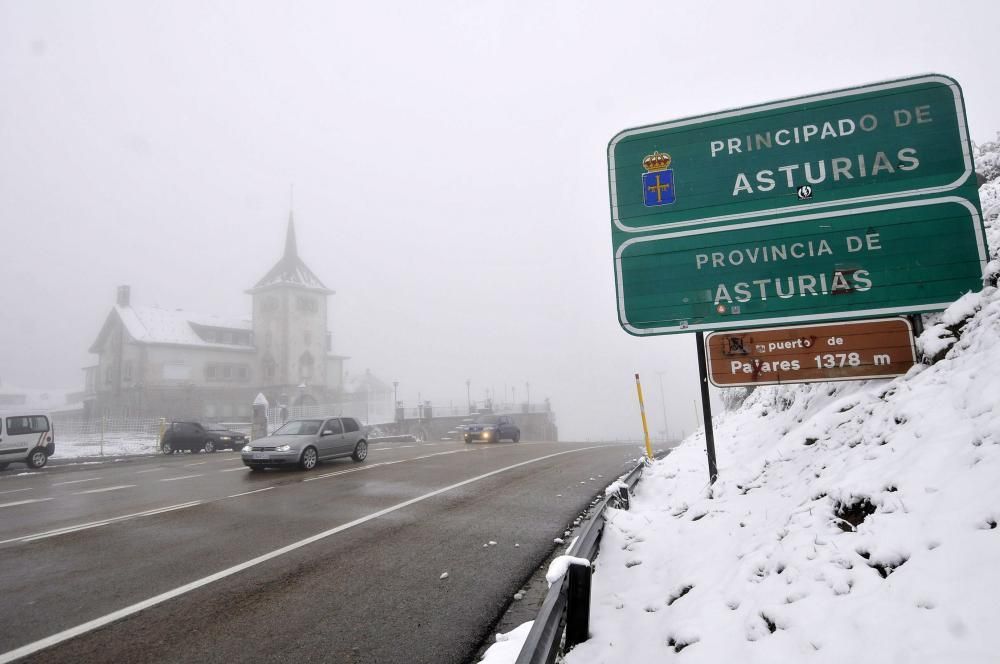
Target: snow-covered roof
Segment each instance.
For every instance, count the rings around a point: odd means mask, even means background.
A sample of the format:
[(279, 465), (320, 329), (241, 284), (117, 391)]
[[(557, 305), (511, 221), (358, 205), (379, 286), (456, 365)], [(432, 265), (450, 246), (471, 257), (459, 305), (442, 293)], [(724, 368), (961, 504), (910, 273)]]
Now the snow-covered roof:
[(199, 334), (195, 327), (213, 328), (236, 332), (249, 332), (253, 329), (251, 320), (219, 317), (213, 315), (149, 307), (140, 307), (116, 305), (110, 315), (97, 339), (91, 348), (91, 352), (98, 352), (108, 331), (108, 324), (115, 316), (120, 320), (131, 338), (138, 343), (178, 345), (225, 349), (247, 349), (253, 347), (247, 344), (209, 342)]
[(327, 293), (332, 293), (313, 272), (305, 264), (298, 255), (293, 219), (290, 213), (286, 237), (285, 251), (282, 257), (275, 266), (248, 291), (252, 293), (270, 287), (282, 285), (291, 285)]

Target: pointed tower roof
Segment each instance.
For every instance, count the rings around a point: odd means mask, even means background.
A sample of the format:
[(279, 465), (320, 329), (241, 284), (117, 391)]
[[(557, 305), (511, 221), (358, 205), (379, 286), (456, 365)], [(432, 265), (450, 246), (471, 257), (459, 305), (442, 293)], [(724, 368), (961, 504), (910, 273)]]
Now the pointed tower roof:
[(296, 286), (302, 288), (330, 294), (334, 292), (327, 288), (321, 281), (305, 264), (298, 255), (293, 213), (290, 211), (286, 235), (284, 254), (271, 270), (248, 291), (251, 294), (267, 288), (278, 286)]

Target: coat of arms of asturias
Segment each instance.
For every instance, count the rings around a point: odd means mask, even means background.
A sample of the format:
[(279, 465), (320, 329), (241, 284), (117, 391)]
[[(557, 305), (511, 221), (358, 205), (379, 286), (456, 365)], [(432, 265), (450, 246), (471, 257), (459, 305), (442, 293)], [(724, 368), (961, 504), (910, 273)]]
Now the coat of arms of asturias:
[(651, 207), (672, 204), (676, 199), (673, 172), (670, 168), (671, 158), (669, 154), (654, 151), (653, 155), (647, 155), (643, 160), (642, 164), (646, 172), (642, 176), (644, 206)]

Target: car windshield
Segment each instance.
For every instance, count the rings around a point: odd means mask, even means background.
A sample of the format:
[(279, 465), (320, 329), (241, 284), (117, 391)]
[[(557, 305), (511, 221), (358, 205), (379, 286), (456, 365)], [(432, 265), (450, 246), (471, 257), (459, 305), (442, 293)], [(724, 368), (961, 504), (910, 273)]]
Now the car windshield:
[(203, 424), (203, 429), (210, 431), (225, 431), (228, 430), (224, 427), (216, 424), (208, 425)]
[(498, 422), (498, 416), (482, 416), (476, 419), (476, 423), (483, 425), (496, 425)]
[(273, 435), (315, 435), (319, 430), (322, 420), (295, 420), (287, 423), (275, 431)]

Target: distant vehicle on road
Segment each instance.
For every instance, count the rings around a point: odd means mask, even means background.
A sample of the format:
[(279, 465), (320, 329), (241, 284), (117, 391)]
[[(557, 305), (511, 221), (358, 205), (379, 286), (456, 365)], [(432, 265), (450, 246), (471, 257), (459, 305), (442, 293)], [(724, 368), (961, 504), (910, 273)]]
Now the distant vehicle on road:
[(363, 429), (358, 421), (351, 417), (329, 417), (325, 418), (291, 420), (267, 437), (258, 439), (242, 448), (242, 462), (252, 470), (274, 467), (297, 465), (302, 469), (309, 470), (315, 467), (319, 461), (350, 456), (356, 462), (362, 462), (367, 458), (368, 447)]
[(40, 468), (46, 465), (48, 457), (54, 454), (55, 448), (53, 427), (48, 416), (40, 413), (20, 414), (11, 413), (0, 416), (0, 470), (5, 470), (11, 462), (22, 462), (35, 469)]
[(160, 444), (161, 451), (165, 454), (171, 454), (183, 450), (213, 452), (220, 449), (230, 449), (237, 450), (243, 447), (247, 441), (247, 436), (239, 432), (226, 429), (218, 425), (203, 424), (191, 421), (176, 421), (168, 424)]
[(509, 439), (516, 443), (520, 438), (520, 430), (512, 421), (509, 416), (501, 415), (481, 415), (472, 423), (468, 425), (464, 435), (465, 442), (470, 443), (474, 441), (497, 442), (503, 439)]

